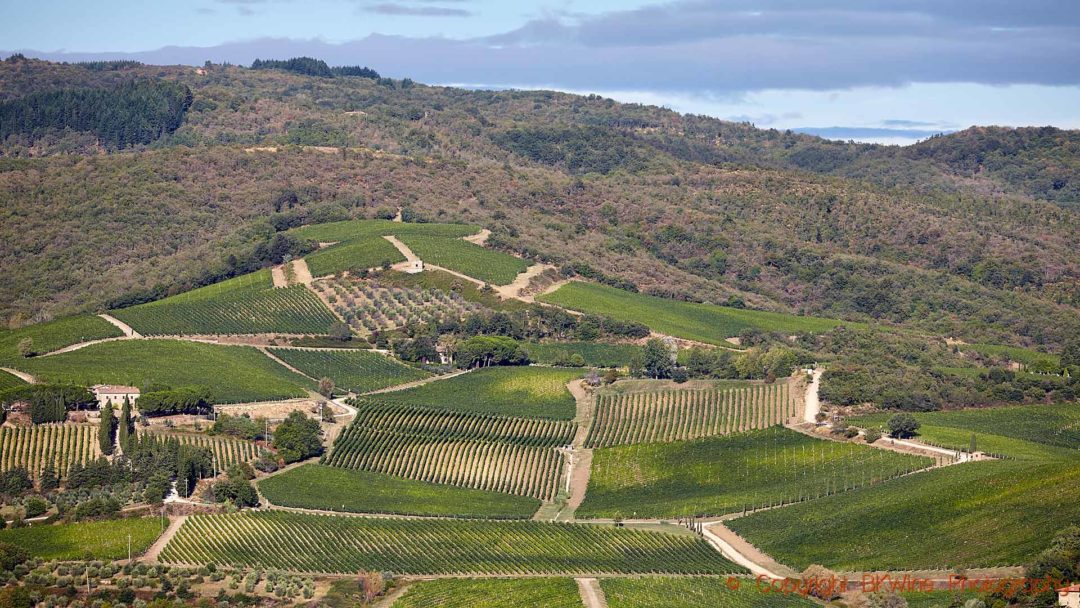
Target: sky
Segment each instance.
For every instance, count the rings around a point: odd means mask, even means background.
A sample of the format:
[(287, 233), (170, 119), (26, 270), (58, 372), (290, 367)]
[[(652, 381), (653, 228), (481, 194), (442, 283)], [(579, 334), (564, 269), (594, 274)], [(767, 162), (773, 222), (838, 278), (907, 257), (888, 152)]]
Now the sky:
[(39, 0), (28, 2), (1, 1), (0, 50), (57, 60), (128, 58), (151, 63), (201, 64), (206, 60), (248, 64), (255, 58), (320, 57), (332, 65), (367, 65), (388, 76), (466, 87), (548, 89), (587, 93), (783, 129), (792, 129), (837, 139), (904, 144), (973, 125), (1080, 127), (1080, 2), (1065, 0), (627, 0), (195, 0), (180, 3), (149, 0)]

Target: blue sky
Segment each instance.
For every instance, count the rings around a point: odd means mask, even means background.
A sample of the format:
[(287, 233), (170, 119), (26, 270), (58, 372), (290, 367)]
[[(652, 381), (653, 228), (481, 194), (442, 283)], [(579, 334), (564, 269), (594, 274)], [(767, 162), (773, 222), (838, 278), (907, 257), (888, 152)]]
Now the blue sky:
[(184, 3), (119, 0), (9, 2), (4, 2), (0, 48), (53, 59), (132, 58), (152, 63), (200, 63), (207, 59), (248, 64), (254, 57), (318, 56), (333, 64), (366, 64), (385, 74), (431, 83), (481, 87), (548, 88), (601, 95), (770, 127), (800, 129), (842, 139), (904, 143), (975, 124), (1080, 126), (1080, 3), (1064, 0), (678, 0), (672, 2), (543, 0), (196, 0)]

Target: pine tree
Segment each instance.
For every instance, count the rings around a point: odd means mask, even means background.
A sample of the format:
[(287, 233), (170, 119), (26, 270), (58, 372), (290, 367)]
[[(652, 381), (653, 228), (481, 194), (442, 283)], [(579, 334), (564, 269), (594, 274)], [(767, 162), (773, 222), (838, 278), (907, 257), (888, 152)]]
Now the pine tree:
[(129, 451), (129, 441), (135, 430), (134, 423), (131, 412), (131, 404), (129, 398), (125, 396), (122, 407), (119, 423), (119, 443), (121, 447), (125, 452)]
[(40, 490), (44, 493), (57, 489), (60, 482), (53, 459), (50, 458), (43, 470), (40, 476)]
[(101, 417), (98, 436), (100, 451), (105, 455), (111, 455), (114, 450), (115, 433), (117, 424), (111, 401), (107, 401), (101, 412)]

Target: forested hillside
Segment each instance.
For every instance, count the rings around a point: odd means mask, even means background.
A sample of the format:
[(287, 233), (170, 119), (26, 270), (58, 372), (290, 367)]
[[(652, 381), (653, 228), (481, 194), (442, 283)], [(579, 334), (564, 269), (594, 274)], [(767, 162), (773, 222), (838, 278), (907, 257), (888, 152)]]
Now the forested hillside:
[(124, 64), (61, 65), (16, 58), (0, 63), (0, 96), (8, 108), (57, 95), (60, 90), (186, 86), (192, 100), (177, 129), (166, 129), (150, 142), (124, 143), (128, 151), (101, 155), (81, 134), (56, 131), (28, 146), (22, 135), (8, 136), (0, 149), (0, 239), (0, 316), (13, 323), (161, 297), (271, 263), (307, 247), (281, 233), (298, 225), (359, 217), (389, 216), (402, 206), (409, 218), (480, 225), (492, 229), (491, 245), (584, 273), (630, 282), (645, 293), (710, 302), (740, 302), (749, 307), (905, 325), (973, 341), (1045, 346), (1053, 350), (1080, 328), (1080, 218), (1071, 204), (1077, 199), (1077, 133), (1050, 129), (973, 129), (904, 148), (848, 144), (603, 99), (540, 91), (470, 91), (339, 72), (330, 78), (261, 67), (165, 67)]

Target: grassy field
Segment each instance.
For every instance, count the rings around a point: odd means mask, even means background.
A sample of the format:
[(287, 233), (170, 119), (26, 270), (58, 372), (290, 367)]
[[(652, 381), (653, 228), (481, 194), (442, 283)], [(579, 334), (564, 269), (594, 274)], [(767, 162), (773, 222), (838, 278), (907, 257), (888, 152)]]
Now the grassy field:
[(972, 462), (938, 469), (813, 502), (760, 513), (728, 522), (730, 527), (779, 560), (800, 570), (813, 562), (844, 570), (980, 567), (1024, 564), (1045, 547), (1046, 540), (1065, 526), (1080, 520), (1080, 461), (1076, 450), (1048, 445), (1060, 441), (1054, 432), (1061, 420), (1050, 415), (1019, 429), (1001, 421), (1023, 421), (1025, 411), (1020, 408), (942, 412), (950, 426), (924, 426), (921, 431), (944, 441), (965, 446), (973, 430), (988, 428), (1045, 441), (1041, 444), (1003, 435), (977, 434), (980, 445), (1010, 457), (1004, 460)]
[(518, 274), (528, 268), (529, 263), (525, 260), (459, 239), (417, 234), (399, 236), (400, 240), (425, 262), (455, 271), (494, 285), (506, 285), (512, 282)]
[(12, 388), (18, 387), (26, 384), (23, 380), (16, 376), (0, 369), (0, 391), (3, 391)]
[(18, 368), (24, 358), (18, 353), (18, 345), (24, 338), (32, 339), (32, 351), (38, 354), (45, 354), (67, 346), (87, 341), (122, 336), (122, 332), (112, 324), (94, 315), (78, 315), (33, 325), (14, 330), (0, 330), (0, 362), (8, 366)]
[(719, 515), (749, 508), (804, 501), (881, 483), (898, 475), (934, 464), (931, 459), (895, 453), (855, 444), (820, 440), (781, 427), (686, 442), (644, 444), (594, 450), (592, 471), (585, 499), (577, 511), (577, 517), (671, 518), (695, 515)]
[[(924, 428), (920, 429), (921, 438), (937, 444), (958, 449), (968, 449), (971, 432), (975, 433), (977, 438), (983, 435), (994, 435), (1067, 448), (1077, 448), (1080, 444), (1080, 404), (1056, 404), (1001, 407), (969, 410), (930, 412), (913, 414)], [(871, 428), (883, 428), (893, 413), (879, 413), (849, 419), (850, 424)], [(944, 437), (942, 429), (930, 427), (946, 427), (954, 429), (964, 429), (969, 432), (961, 433), (964, 441), (951, 443)]]
[(247, 511), (225, 515), (192, 515), (162, 552), (162, 562), (204, 564), (211, 561), (232, 566), (352, 574), (361, 569), (407, 575), (442, 574), (528, 574), (637, 573), (716, 574), (743, 572), (700, 538), (595, 525), (539, 522), (503, 522), (448, 520), (386, 519), (308, 515), (276, 511)]
[(581, 342), (562, 342), (560, 343), (530, 343), (525, 345), (532, 362), (550, 365), (566, 363), (572, 355), (577, 354), (583, 358), (585, 365), (597, 367), (624, 367), (629, 365), (633, 357), (643, 353), (643, 347), (631, 344), (612, 344)]
[(980, 344), (976, 343), (959, 345), (960, 350), (965, 352), (970, 351), (979, 353), (992, 358), (1016, 362), (1020, 364), (1028, 371), (1048, 371), (1057, 372), (1061, 368), (1060, 357), (1056, 355), (1019, 347), (991, 344)]
[(566, 386), (569, 381), (583, 376), (585, 370), (526, 366), (522, 367), (495, 367), (480, 369), (455, 377), (412, 388), (385, 394), (380, 397), (395, 403), (466, 412), (507, 416), (552, 418), (570, 420), (576, 415), (576, 403)]
[(269, 349), (273, 354), (313, 378), (331, 377), (337, 387), (360, 393), (405, 383), (429, 377), (429, 373), (403, 364), (394, 359), (378, 353), (368, 351), (340, 349), (333, 351), (320, 351), (289, 349)]
[(325, 334), (336, 319), (319, 298), (302, 285), (274, 289), (269, 269), (252, 273), (153, 302), (111, 312), (113, 315), (144, 335), (165, 335), (270, 333)]
[(403, 596), (393, 604), (394, 608), (581, 608), (582, 604), (576, 582), (570, 578), (530, 578), (526, 579), (439, 579), (414, 583)]
[(535, 512), (541, 501), (532, 498), (417, 481), (365, 471), (343, 469), (319, 465), (306, 465), (258, 482), (259, 489), (266, 498), (275, 505), (347, 512), (502, 519), (529, 519)]
[(80, 560), (84, 559), (107, 560), (125, 559), (128, 555), (128, 535), (131, 534), (131, 550), (133, 558), (146, 551), (162, 532), (161, 518), (149, 517), (99, 521), (80, 522), (75, 524), (52, 525), (0, 530), (0, 542), (12, 543), (26, 550), (34, 557), (46, 560)]
[(813, 608), (819, 604), (795, 594), (767, 593), (759, 590), (756, 582), (746, 579), (739, 580), (739, 588), (731, 589), (726, 578), (647, 577), (643, 578), (623, 578), (601, 579), (600, 584), (610, 608)]
[(383, 238), (384, 235), (427, 235), (454, 238), (475, 234), (481, 229), (476, 226), (449, 224), (396, 223), (386, 220), (352, 220), (301, 227), (290, 232), (297, 237), (335, 244), (308, 255), (305, 259), (313, 275), (319, 277), (343, 271), (353, 271), (379, 267), (386, 261), (393, 263), (404, 261), (404, 257), (390, 242)]
[(0, 427), (0, 470), (5, 471), (18, 466), (26, 468), (36, 478), (51, 460), (56, 472), (65, 477), (71, 465), (77, 462), (83, 464), (100, 456), (97, 437), (98, 425), (85, 424), (49, 423), (29, 426)]
[(658, 332), (686, 339), (715, 344), (726, 344), (725, 338), (736, 336), (743, 329), (752, 328), (794, 334), (824, 332), (840, 324), (837, 320), (717, 306), (709, 304), (684, 302), (630, 292), (603, 285), (573, 281), (548, 294), (540, 296), (538, 300), (586, 313), (603, 314), (621, 320), (641, 323)]
[(175, 340), (156, 339), (106, 342), (55, 356), (29, 359), (21, 367), (36, 377), (49, 382), (64, 382), (88, 385), (100, 383), (129, 385), (143, 387), (154, 384), (176, 387), (198, 385), (210, 387), (213, 400), (219, 403), (261, 401), (305, 396), (310, 381), (286, 369), (253, 347), (225, 346)]
[(769, 427), (797, 417), (801, 407), (801, 396), (785, 381), (772, 384), (758, 384), (736, 389), (681, 389), (635, 393), (603, 394), (596, 397), (596, 413), (585, 444), (589, 447), (606, 447), (629, 444), (686, 440)]

